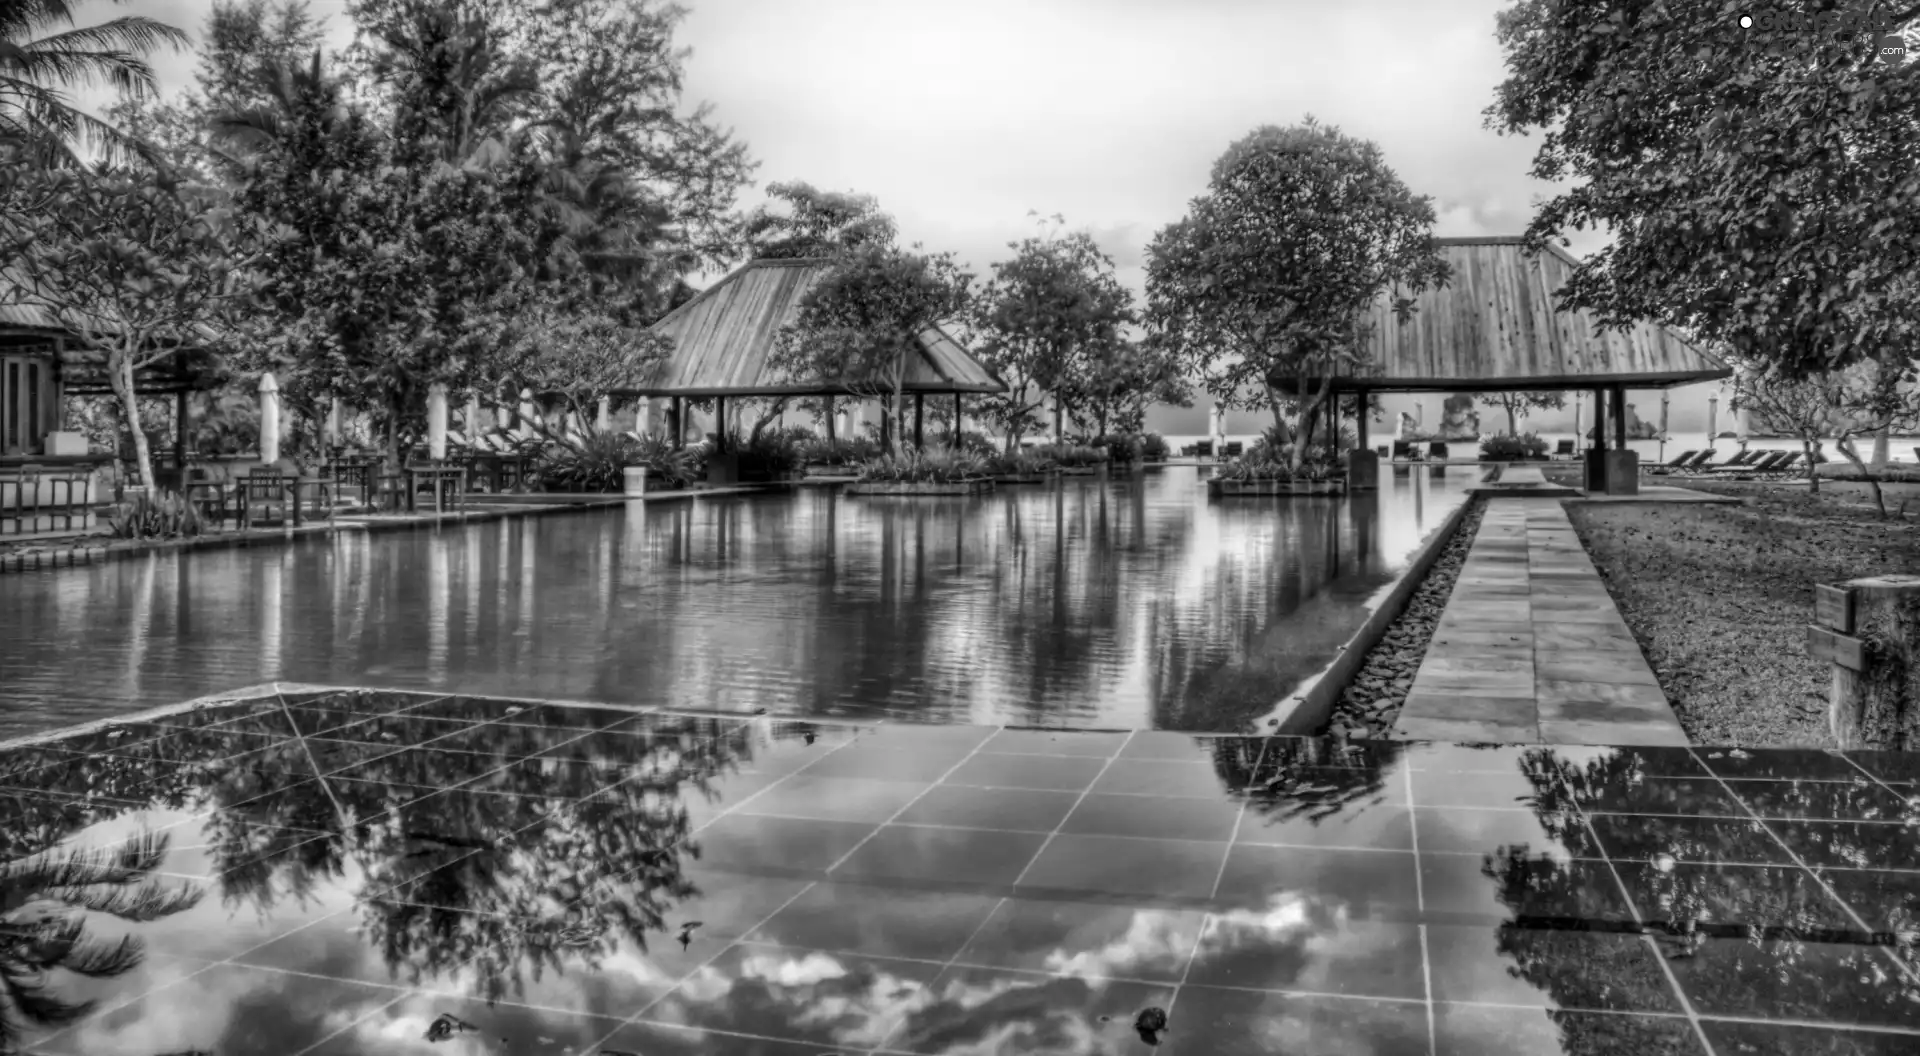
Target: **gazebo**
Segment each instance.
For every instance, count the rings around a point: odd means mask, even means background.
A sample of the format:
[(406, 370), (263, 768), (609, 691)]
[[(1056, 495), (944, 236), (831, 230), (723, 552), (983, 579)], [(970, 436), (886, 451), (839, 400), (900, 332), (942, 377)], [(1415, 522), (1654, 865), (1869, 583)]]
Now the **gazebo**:
[[(1623, 330), (1604, 330), (1591, 312), (1562, 310), (1555, 298), (1580, 262), (1555, 244), (1529, 256), (1519, 236), (1438, 239), (1453, 273), (1447, 285), (1417, 294), (1415, 312), (1402, 323), (1392, 311), (1390, 295), (1381, 296), (1368, 311), (1365, 366), (1354, 374), (1332, 378), (1332, 404), (1337, 410), (1341, 394), (1354, 395), (1360, 443), (1350, 459), (1350, 481), (1359, 487), (1377, 484), (1377, 457), (1368, 446), (1366, 400), (1371, 394), (1385, 392), (1457, 392), (1587, 389), (1594, 394), (1597, 424), (1612, 420), (1613, 450), (1606, 450), (1604, 441), (1587, 453), (1587, 490), (1629, 495), (1637, 491), (1637, 457), (1627, 449), (1625, 390), (1667, 388), (1732, 376), (1732, 368), (1688, 344), (1667, 327), (1641, 321)], [(1292, 387), (1301, 379), (1287, 378), (1276, 383)]]
[[(737, 270), (657, 322), (649, 329), (673, 339), (673, 352), (653, 369), (647, 384), (609, 393), (620, 398), (670, 397), (675, 443), (683, 438), (683, 400), (714, 398), (717, 441), (725, 443), (727, 398), (848, 396), (846, 387), (832, 382), (791, 379), (769, 363), (780, 329), (795, 320), (802, 299), (829, 273), (835, 262), (824, 258), (754, 261)], [(915, 397), (914, 442), (922, 440), (926, 396), (952, 395), (957, 422), (965, 394), (1006, 392), (1004, 383), (939, 326), (922, 329), (906, 370), (903, 392)]]
[[(103, 354), (88, 348), (78, 335), (35, 305), (0, 305), (0, 465), (29, 463), (53, 465), (91, 460), (83, 446), (70, 450), (65, 443), (79, 443), (64, 437), (64, 396), (110, 396), (112, 392)], [(184, 458), (187, 426), (186, 400), (190, 392), (218, 388), (225, 376), (219, 357), (198, 347), (186, 347), (155, 366), (135, 372), (134, 391), (139, 397), (174, 396), (179, 427), (174, 443), (176, 460)]]

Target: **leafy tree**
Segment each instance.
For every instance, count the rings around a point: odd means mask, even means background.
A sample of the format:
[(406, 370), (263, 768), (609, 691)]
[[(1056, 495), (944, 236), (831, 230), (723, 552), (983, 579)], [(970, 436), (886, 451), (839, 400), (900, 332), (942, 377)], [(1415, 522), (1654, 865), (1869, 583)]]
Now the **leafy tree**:
[(1565, 393), (1549, 392), (1504, 391), (1482, 394), (1479, 401), (1490, 407), (1504, 410), (1508, 420), (1507, 436), (1518, 435), (1517, 420), (1531, 410), (1557, 410), (1566, 407)]
[[(1541, 206), (1527, 233), (1541, 242), (1569, 228), (1605, 227), (1614, 243), (1577, 267), (1561, 295), (1564, 306), (1592, 310), (1608, 325), (1648, 319), (1684, 327), (1757, 363), (1778, 364), (1793, 378), (1847, 366), (1886, 348), (1914, 348), (1920, 211), (1898, 206), (1920, 196), (1920, 140), (1888, 130), (1912, 128), (1920, 107), (1920, 81), (1912, 67), (1879, 63), (1875, 47), (1830, 33), (1743, 31), (1738, 20), (1749, 8), (1731, 0), (1678, 4), (1640, 2), (1572, 8), (1555, 0), (1523, 0), (1499, 16), (1497, 33), (1509, 74), (1486, 113), (1488, 125), (1505, 134), (1549, 129), (1534, 160), (1534, 177), (1578, 183)], [(1890, 26), (1902, 24), (1920, 12), (1877, 3), (1867, 10)], [(1770, 18), (1832, 6), (1793, 2), (1754, 13)]]
[[(1867, 479), (1881, 515), (1888, 513), (1876, 474), (1868, 472), (1854, 441), (1886, 431), (1912, 432), (1920, 428), (1920, 385), (1915, 362), (1892, 363), (1882, 359), (1867, 359), (1844, 369), (1796, 377), (1788, 366), (1775, 362), (1735, 358), (1734, 397), (1729, 410), (1752, 410), (1773, 427), (1800, 438), (1809, 464), (1823, 439), (1834, 438), (1840, 451)], [(1810, 469), (1809, 488), (1817, 493), (1821, 475)]]
[[(596, 415), (598, 399), (611, 390), (634, 387), (645, 381), (651, 368), (671, 353), (670, 339), (651, 333), (632, 319), (590, 303), (561, 303), (542, 296), (523, 307), (513, 320), (500, 351), (483, 366), (482, 387), (516, 394), (527, 389), (550, 406), (589, 421)], [(544, 422), (528, 422), (551, 442), (579, 447), (570, 436), (547, 429)]]
[(1104, 343), (1096, 348), (1085, 364), (1074, 371), (1072, 407), (1074, 421), (1077, 427), (1090, 428), (1095, 435), (1141, 432), (1147, 407), (1160, 403), (1184, 407), (1191, 406), (1190, 390), (1181, 370), (1181, 364), (1170, 345), (1155, 334), (1143, 339)]
[(903, 385), (922, 331), (959, 313), (967, 305), (972, 276), (960, 270), (950, 253), (935, 255), (871, 245), (846, 256), (802, 298), (795, 321), (782, 329), (769, 360), (773, 368), (791, 378), (825, 382), (857, 397), (882, 399), (886, 405), (883, 435), (891, 445), (903, 407)]
[(1296, 470), (1307, 449), (1316, 412), (1327, 397), (1334, 375), (1359, 367), (1364, 313), (1377, 297), (1392, 288), (1396, 312), (1403, 317), (1414, 305), (1406, 294), (1446, 280), (1448, 270), (1429, 231), (1435, 218), (1429, 198), (1415, 196), (1386, 165), (1377, 146), (1345, 135), (1310, 118), (1293, 128), (1262, 127), (1236, 143), (1215, 163), (1207, 193), (1193, 200), (1188, 216), (1161, 231), (1150, 245), (1147, 288), (1150, 321), (1176, 342), (1190, 371), (1203, 376), (1207, 390), (1225, 406), (1250, 408), (1266, 403), (1284, 435), (1287, 402), (1278, 385), (1284, 378), (1298, 379), (1292, 407), (1301, 420), (1292, 454)]
[(129, 95), (144, 96), (155, 92), (154, 73), (143, 56), (164, 45), (184, 50), (190, 39), (180, 30), (150, 18), (126, 15), (94, 26), (77, 26), (72, 0), (12, 0), (0, 5), (0, 143), (24, 148), (35, 164), (72, 167), (82, 162), (76, 149), (99, 152), (106, 160), (120, 164), (149, 162), (152, 154), (137, 138), (71, 105), (63, 89), (73, 85), (90, 86), (104, 82)]
[[(255, 226), (235, 216), (217, 196), (201, 188), (160, 184), (141, 176), (91, 170), (43, 170), (0, 182), (0, 209), (12, 229), (31, 236), (11, 269), (22, 301), (39, 306), (101, 361), (133, 442), (139, 481), (151, 488), (155, 482), (135, 390), (136, 374), (169, 362), (191, 347), (219, 345), (230, 324), (243, 313), (254, 286), (250, 268), (256, 257)], [(52, 203), (37, 214), (23, 211), (30, 202)]]
[(978, 337), (982, 360), (1008, 385), (1008, 392), (981, 397), (978, 411), (1003, 430), (1008, 452), (1015, 450), (1026, 432), (1039, 426), (1038, 412), (1052, 395), (1058, 407), (1096, 397), (1109, 407), (1114, 393), (1100, 372), (1123, 358), (1121, 329), (1132, 320), (1131, 293), (1114, 278), (1113, 264), (1086, 231), (1061, 236), (1062, 216), (1044, 217), (1042, 234), (1009, 244), (1015, 256), (992, 266), (993, 275), (976, 301), (969, 322)]
[(769, 184), (767, 191), (771, 201), (756, 208), (743, 222), (742, 235), (751, 259), (797, 259), (819, 257), (837, 257), (863, 248), (893, 246), (898, 232), (893, 217), (881, 211), (875, 198), (869, 195), (818, 190), (802, 180)]

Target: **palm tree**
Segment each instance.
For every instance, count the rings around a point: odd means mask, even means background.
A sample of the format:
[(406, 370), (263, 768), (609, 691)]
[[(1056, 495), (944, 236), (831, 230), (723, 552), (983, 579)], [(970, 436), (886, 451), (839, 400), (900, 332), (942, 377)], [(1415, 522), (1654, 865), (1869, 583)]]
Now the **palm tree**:
[(73, 106), (63, 88), (105, 83), (129, 97), (143, 97), (155, 89), (153, 70), (142, 57), (164, 43), (183, 50), (191, 40), (182, 30), (143, 16), (127, 16), (89, 27), (76, 27), (71, 0), (0, 0), (0, 142), (26, 147), (40, 164), (60, 166), (80, 164), (76, 146), (97, 150), (107, 162), (153, 161), (152, 151), (137, 138)]
[(26, 1027), (60, 1027), (76, 1022), (92, 1012), (93, 1002), (69, 1002), (51, 991), (50, 974), (59, 969), (93, 979), (113, 978), (131, 971), (143, 961), (144, 945), (136, 935), (105, 942), (86, 936), (87, 912), (135, 923), (152, 921), (193, 907), (204, 894), (193, 885), (166, 885), (150, 878), (167, 856), (167, 837), (149, 833), (134, 837), (110, 853), (83, 849), (40, 853), (0, 864), (0, 1052), (16, 1051)]

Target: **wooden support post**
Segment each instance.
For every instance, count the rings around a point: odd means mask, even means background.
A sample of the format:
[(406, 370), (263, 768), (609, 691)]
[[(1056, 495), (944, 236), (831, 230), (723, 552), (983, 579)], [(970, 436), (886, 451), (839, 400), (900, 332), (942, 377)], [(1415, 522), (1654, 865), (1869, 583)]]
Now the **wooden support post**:
[(1899, 574), (1851, 580), (1838, 586), (1816, 585), (1815, 622), (1808, 627), (1808, 656), (1831, 664), (1829, 722), (1837, 746), (1843, 750), (1874, 749), (1910, 750), (1920, 745), (1920, 669), (1909, 665), (1920, 645), (1920, 575)]
[(957, 451), (961, 449), (961, 441), (963, 414), (963, 394), (956, 392), (954, 396), (954, 423), (952, 439), (953, 450)]
[(1616, 385), (1612, 389), (1613, 405), (1613, 430), (1616, 450), (1627, 451), (1626, 403), (1624, 386)]
[(914, 410), (914, 444), (917, 450), (924, 447), (924, 394), (915, 393)]
[(673, 441), (672, 446), (675, 451), (684, 450), (684, 442), (685, 424), (683, 416), (684, 405), (681, 397), (673, 396), (670, 402), (670, 409), (671, 427), (673, 431)]
[(1605, 449), (1606, 425), (1607, 421), (1605, 397), (1605, 389), (1597, 387), (1593, 389), (1594, 401), (1594, 425), (1591, 440), (1585, 436), (1580, 438), (1582, 449), (1595, 448)]
[(184, 493), (187, 478), (186, 473), (187, 456), (190, 421), (189, 395), (183, 388), (176, 396), (175, 468), (179, 474), (178, 485)]
[(824, 398), (824, 417), (827, 439), (831, 442), (837, 441), (835, 398), (829, 395)]
[(1355, 408), (1357, 439), (1357, 448), (1363, 451), (1370, 450), (1368, 412), (1368, 395), (1363, 391), (1357, 391), (1353, 394)]
[(716, 453), (726, 452), (727, 445), (726, 397), (722, 396), (715, 396), (714, 426), (715, 448)]

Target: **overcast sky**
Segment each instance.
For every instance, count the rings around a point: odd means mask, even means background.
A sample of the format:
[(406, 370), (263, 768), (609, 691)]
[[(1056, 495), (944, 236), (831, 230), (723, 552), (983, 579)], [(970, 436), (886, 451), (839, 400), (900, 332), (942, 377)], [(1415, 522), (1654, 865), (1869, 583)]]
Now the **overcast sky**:
[[(1482, 114), (1505, 70), (1494, 36), (1495, 15), (1508, 0), (972, 0), (964, 4), (911, 0), (693, 0), (679, 39), (695, 51), (688, 63), (687, 100), (710, 101), (761, 161), (758, 182), (802, 179), (822, 188), (872, 193), (898, 221), (905, 239), (956, 252), (979, 273), (1034, 228), (1028, 211), (1064, 215), (1070, 227), (1091, 229), (1118, 266), (1123, 281), (1140, 290), (1144, 247), (1160, 227), (1179, 218), (1226, 146), (1262, 124), (1293, 124), (1309, 114), (1380, 145), (1388, 162), (1413, 189), (1434, 199), (1440, 235), (1519, 234), (1550, 186), (1527, 175), (1536, 140), (1499, 136), (1483, 127)], [(82, 18), (101, 20), (124, 8), (198, 32), (207, 6), (202, 0), (96, 1), (81, 5)], [(166, 90), (191, 84), (193, 56), (168, 54), (154, 60)], [(309, 8), (331, 22), (336, 45), (351, 38), (342, 0), (313, 0)], [(1571, 251), (1584, 255), (1599, 243), (1575, 232)], [(1704, 392), (1682, 402), (1704, 412)], [(757, 185), (743, 204), (761, 200)]]

